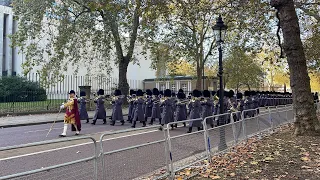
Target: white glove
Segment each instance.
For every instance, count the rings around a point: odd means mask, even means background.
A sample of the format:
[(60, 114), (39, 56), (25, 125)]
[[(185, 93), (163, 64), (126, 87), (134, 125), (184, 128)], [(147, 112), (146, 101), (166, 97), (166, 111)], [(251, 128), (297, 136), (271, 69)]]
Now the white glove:
[(64, 109), (64, 105), (61, 105), (60, 108), (61, 110)]

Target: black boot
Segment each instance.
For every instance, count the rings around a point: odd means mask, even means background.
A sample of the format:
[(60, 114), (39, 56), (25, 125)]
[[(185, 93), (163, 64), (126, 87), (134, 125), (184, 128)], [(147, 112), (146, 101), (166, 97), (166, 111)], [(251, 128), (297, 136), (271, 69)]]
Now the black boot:
[(188, 129), (187, 133), (191, 133), (192, 131), (192, 127), (189, 127), (189, 131)]
[(199, 132), (200, 131), (203, 129), (200, 127), (197, 128)]
[(96, 124), (96, 120), (92, 120), (94, 121), (90, 124), (95, 125)]
[(136, 121), (134, 121), (132, 126), (130, 127), (135, 128), (136, 124)]
[(211, 128), (214, 128), (214, 125), (212, 124), (210, 124)]
[(175, 124), (174, 127), (177, 128), (177, 124)]
[(186, 127), (186, 123), (185, 122), (183, 123), (184, 127)]
[(173, 130), (174, 129), (174, 125), (172, 123), (171, 125), (171, 129)]
[(164, 126), (162, 123), (160, 128), (159, 126), (159, 130), (162, 131), (163, 130), (163, 126)]
[(142, 123), (146, 123), (148, 119), (148, 117), (145, 117), (144, 120), (146, 120)]
[(149, 125), (153, 125), (154, 119), (155, 118), (151, 118), (151, 123), (150, 121)]
[[(111, 121), (110, 125), (113, 126), (115, 125), (115, 121)], [(104, 124), (105, 124), (105, 123), (104, 122)]]
[(144, 120), (143, 125), (142, 127), (146, 127), (146, 122)]
[(161, 123), (162, 118), (159, 118), (159, 125), (163, 125)]
[(128, 116), (128, 120), (126, 120), (130, 122), (131, 120), (131, 116)]
[(106, 124), (106, 119), (103, 119), (103, 124)]
[(87, 119), (86, 123), (89, 123), (89, 119)]
[(121, 122), (121, 125), (124, 125), (125, 121), (123, 119)]

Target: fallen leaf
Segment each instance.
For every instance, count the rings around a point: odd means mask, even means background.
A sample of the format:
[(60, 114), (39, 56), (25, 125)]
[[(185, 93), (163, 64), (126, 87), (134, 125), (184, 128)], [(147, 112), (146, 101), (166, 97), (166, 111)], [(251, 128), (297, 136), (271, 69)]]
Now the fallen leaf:
[(257, 161), (253, 161), (249, 164), (256, 165), (259, 163)]
[(190, 170), (186, 170), (185, 175), (189, 176), (191, 174)]
[(311, 169), (311, 167), (307, 166), (301, 166), (301, 169)]
[(302, 157), (301, 160), (304, 161), (309, 161), (311, 160), (307, 157)]
[(230, 176), (233, 177), (237, 174), (234, 173), (230, 173)]
[(210, 176), (208, 176), (212, 179), (220, 179), (221, 177), (217, 175), (216, 176), (214, 175)]
[(256, 170), (251, 172), (253, 174), (261, 173), (263, 171), (261, 170)]
[(263, 160), (268, 161), (270, 161), (274, 159), (275, 158), (269, 157), (267, 157)]
[(184, 179), (180, 176), (179, 176), (175, 179), (179, 180), (183, 180)]

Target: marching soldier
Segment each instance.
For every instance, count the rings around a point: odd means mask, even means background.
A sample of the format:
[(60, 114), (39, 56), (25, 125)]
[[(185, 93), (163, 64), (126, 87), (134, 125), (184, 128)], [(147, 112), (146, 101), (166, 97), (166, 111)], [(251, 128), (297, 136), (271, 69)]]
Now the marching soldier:
[[(186, 97), (184, 93), (183, 94), (183, 90), (182, 92), (178, 92), (177, 97), (178, 99), (175, 105), (176, 111), (175, 109), (176, 113), (175, 120), (176, 122), (186, 120), (187, 118), (187, 109), (186, 105), (187, 101), (185, 97)], [(186, 123), (183, 123), (185, 128), (186, 124)], [(177, 127), (177, 124), (175, 124), (175, 127)]]
[(244, 109), (244, 105), (243, 94), (239, 92), (238, 94), (237, 92), (237, 99), (238, 105), (238, 109), (241, 113), (241, 114), (237, 114), (237, 120), (240, 120), (241, 118), (241, 116)]
[(81, 130), (81, 124), (79, 112), (78, 107), (78, 103), (76, 98), (75, 97), (75, 91), (73, 90), (72, 89), (69, 93), (69, 99), (67, 103), (64, 103), (61, 107), (60, 105), (60, 109), (65, 109), (66, 107), (66, 111), (64, 119), (64, 126), (63, 131), (61, 135), (58, 136), (62, 137), (66, 137), (67, 132), (68, 124), (71, 124), (72, 131), (76, 131), (76, 134), (74, 135), (79, 135)]
[(164, 92), (164, 97), (160, 99), (160, 105), (163, 109), (161, 116), (161, 125), (163, 126), (158, 129), (161, 130), (162, 130), (164, 125), (174, 121), (173, 120), (172, 118), (173, 116), (173, 107), (172, 109), (173, 104), (171, 98), (171, 90), (167, 89)]
[(134, 105), (135, 105), (133, 118), (132, 125), (131, 127), (134, 128), (136, 127), (136, 122), (139, 121), (143, 123), (143, 126), (141, 127), (145, 127), (146, 125), (146, 123), (144, 119), (144, 114), (142, 106), (143, 106), (144, 102), (143, 97), (143, 93), (141, 89), (140, 88), (137, 92), (137, 97), (135, 101), (134, 100)]
[(128, 114), (128, 119), (127, 121), (131, 122), (132, 120), (133, 109), (134, 107), (133, 100), (135, 95), (135, 91), (131, 89), (129, 94), (130, 94), (128, 98), (129, 107), (127, 108), (129, 109)]
[(147, 89), (146, 91), (145, 108), (144, 106), (145, 110), (144, 113), (145, 111), (144, 119), (145, 117), (145, 122), (147, 122), (148, 117), (151, 117), (152, 113), (152, 104), (153, 106), (152, 99), (152, 93), (150, 89)]
[(156, 88), (154, 88), (152, 94), (153, 92), (152, 101), (152, 107), (151, 122), (149, 123), (151, 126), (156, 118), (159, 119), (159, 124), (161, 124), (161, 116), (160, 105), (159, 90)]
[(103, 124), (106, 124), (106, 112), (104, 104), (105, 102), (104, 91), (105, 90), (101, 89), (97, 92), (98, 96), (94, 101), (96, 104), (96, 108), (95, 113), (92, 124), (95, 125), (98, 118), (99, 119), (103, 119)]
[(124, 125), (123, 113), (122, 112), (123, 97), (121, 97), (122, 93), (121, 94), (121, 90), (117, 89), (114, 93), (114, 97), (112, 99), (112, 120), (110, 125), (113, 126), (115, 125), (116, 120), (119, 120), (121, 123), (121, 125)]
[[(211, 97), (211, 93), (207, 90), (204, 90), (203, 93), (204, 99), (205, 100), (201, 101), (202, 111), (202, 118), (205, 119), (207, 117), (209, 117), (213, 115), (213, 113), (212, 109), (214, 105), (213, 100), (209, 97)], [(210, 125), (213, 129), (214, 125), (214, 122), (212, 118), (208, 118), (206, 121), (207, 124), (211, 124)]]
[[(201, 95), (199, 90), (195, 89), (192, 94), (193, 95), (193, 99), (190, 102), (190, 109), (191, 107), (190, 115), (189, 119), (197, 119), (202, 117), (200, 115), (201, 111), (201, 106), (200, 97)], [(196, 120), (198, 121), (193, 121), (189, 122), (189, 131), (188, 129), (187, 133), (191, 133), (193, 127), (197, 127), (199, 132), (201, 130), (202, 126), (201, 120)]]
[[(245, 91), (244, 94), (245, 98), (244, 105), (244, 110), (250, 110), (252, 107), (252, 101), (250, 97), (251, 93), (250, 95), (250, 91)], [(245, 116), (244, 118), (249, 117), (252, 117), (253, 115), (252, 111), (248, 111), (244, 113), (244, 117)]]
[(86, 123), (89, 123), (89, 119), (86, 107), (86, 105), (89, 101), (86, 98), (86, 93), (83, 91), (81, 91), (80, 94), (80, 98), (78, 100), (79, 105), (80, 103), (79, 112), (80, 116), (80, 120), (87, 120)]

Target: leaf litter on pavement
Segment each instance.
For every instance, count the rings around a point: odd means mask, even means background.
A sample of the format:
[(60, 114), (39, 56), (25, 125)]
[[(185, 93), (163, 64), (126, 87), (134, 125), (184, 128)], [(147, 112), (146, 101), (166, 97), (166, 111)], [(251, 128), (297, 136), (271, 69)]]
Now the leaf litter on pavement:
[(210, 163), (207, 161), (202, 162), (202, 164), (192, 168), (188, 168), (176, 173), (175, 179), (180, 180), (190, 179), (193, 180), (199, 179), (203, 180), (216, 179), (266, 179), (264, 180), (273, 179), (320, 179), (320, 141), (319, 137), (315, 137), (303, 136), (297, 137), (293, 135), (295, 129), (291, 126), (285, 125), (272, 135), (268, 135), (261, 139), (256, 138), (254, 137), (249, 139), (246, 143), (242, 143), (233, 148), (228, 153), (213, 156)]

